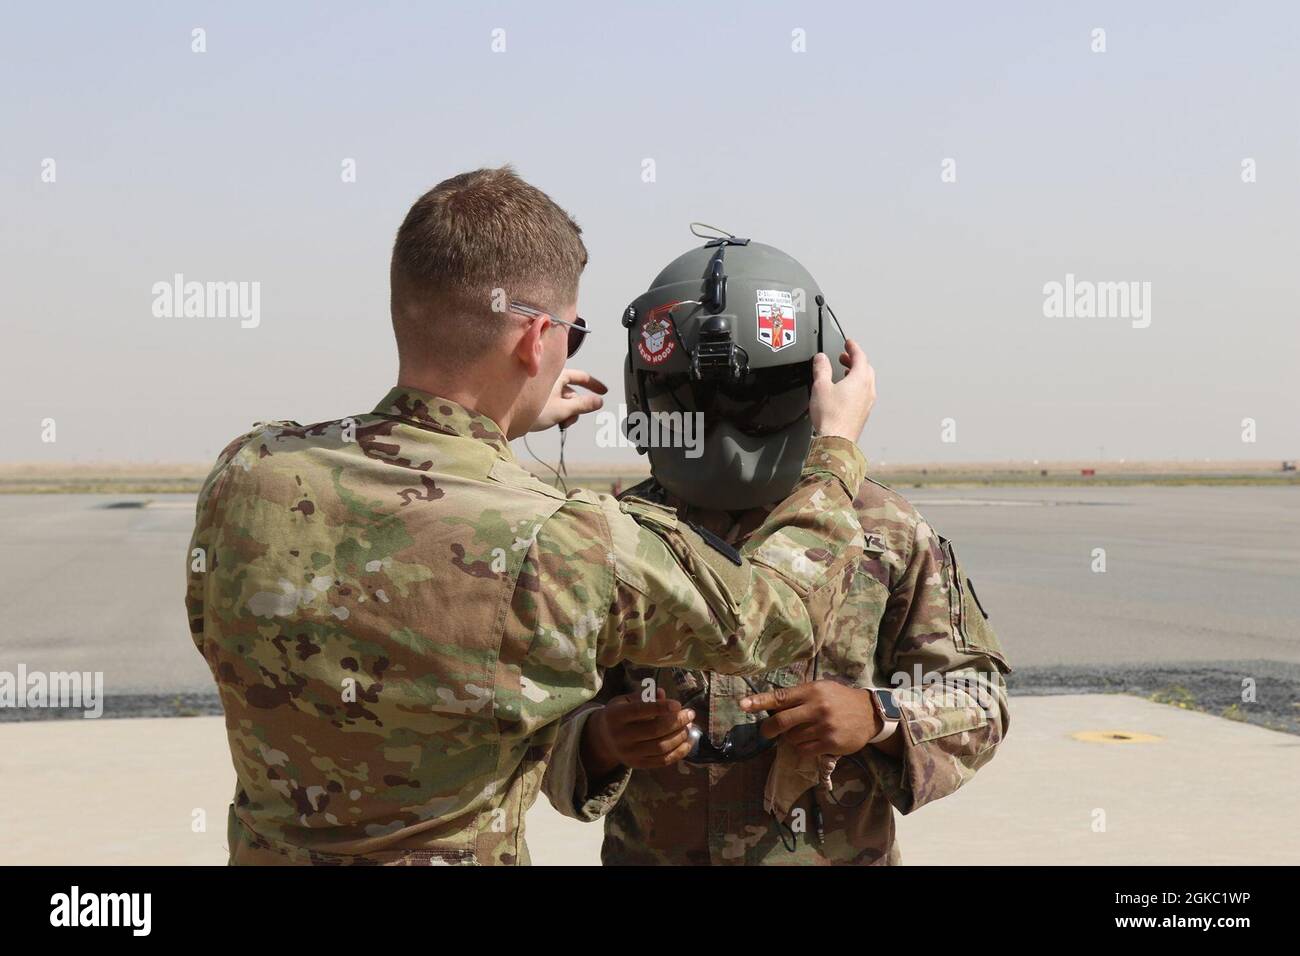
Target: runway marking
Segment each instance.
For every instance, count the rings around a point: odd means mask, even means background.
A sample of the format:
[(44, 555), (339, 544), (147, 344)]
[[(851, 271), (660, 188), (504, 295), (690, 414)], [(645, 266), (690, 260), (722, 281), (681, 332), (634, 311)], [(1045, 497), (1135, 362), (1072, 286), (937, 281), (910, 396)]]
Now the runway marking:
[(1123, 730), (1106, 730), (1104, 731), (1080, 731), (1071, 735), (1072, 739), (1088, 742), (1112, 744), (1161, 742), (1163, 738), (1158, 736), (1138, 732)]
[(1050, 503), (1043, 501), (1025, 501), (957, 498), (935, 499), (908, 499), (917, 507), (942, 506), (1044, 506)]
[(1115, 506), (1126, 504), (1125, 502), (1076, 501), (1061, 501), (1039, 500), (1024, 501), (1020, 500), (954, 498), (938, 498), (932, 499), (916, 498), (909, 501), (917, 507), (944, 506), (985, 506), (1028, 507), (1087, 506)]
[(168, 500), (160, 501), (146, 500), (115, 501), (96, 506), (108, 510), (192, 510), (195, 506), (194, 498), (182, 501)]

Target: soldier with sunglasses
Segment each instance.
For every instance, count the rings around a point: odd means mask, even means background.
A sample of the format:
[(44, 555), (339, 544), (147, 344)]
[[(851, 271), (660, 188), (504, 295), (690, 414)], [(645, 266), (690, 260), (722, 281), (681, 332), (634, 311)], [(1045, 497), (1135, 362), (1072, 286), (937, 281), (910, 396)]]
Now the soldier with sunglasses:
[(220, 696), (238, 785), (227, 820), (232, 864), (527, 864), (524, 824), (564, 714), (596, 695), (600, 669), (624, 660), (753, 672), (807, 658), (824, 639), (831, 613), (845, 598), (844, 572), (860, 555), (864, 537), (852, 521), (851, 496), (866, 467), (856, 442), (874, 400), (874, 376), (861, 351), (849, 343), (846, 374), (834, 384), (826, 356), (819, 357), (814, 412), (825, 434), (806, 451), (799, 478), (745, 556), (676, 519), (671, 509), (585, 491), (559, 492), (519, 466), (509, 441), (599, 407), (598, 382), (564, 366), (586, 335), (575, 305), (587, 254), (577, 226), (551, 199), (507, 169), (474, 171), (446, 180), (415, 202), (398, 232), (391, 264), (391, 310), (399, 361), (397, 382), (370, 412), (308, 425), (285, 420), (257, 426), (225, 447), (201, 491), (187, 560), (190, 636), (212, 671)]
[[(552, 804), (565, 815), (606, 825), (601, 859), (607, 864), (750, 865), (797, 864), (885, 864), (901, 862), (892, 813), (908, 813), (959, 788), (993, 756), (1009, 725), (1003, 675), (1010, 669), (972, 584), (951, 547), (901, 495), (867, 478), (857, 486), (853, 506), (867, 545), (846, 576), (847, 597), (829, 623), (830, 637), (811, 661), (794, 662), (755, 677), (628, 662), (606, 671), (600, 696), (565, 719), (544, 786)], [(798, 478), (800, 459), (815, 437), (809, 406), (814, 356), (838, 353), (846, 339), (812, 277), (794, 259), (769, 246), (724, 234), (672, 261), (624, 313), (629, 342), (624, 382), (630, 409), (701, 415), (705, 452), (695, 459), (670, 444), (647, 448), (653, 477), (625, 493), (623, 501), (671, 507), (682, 522), (741, 551)]]

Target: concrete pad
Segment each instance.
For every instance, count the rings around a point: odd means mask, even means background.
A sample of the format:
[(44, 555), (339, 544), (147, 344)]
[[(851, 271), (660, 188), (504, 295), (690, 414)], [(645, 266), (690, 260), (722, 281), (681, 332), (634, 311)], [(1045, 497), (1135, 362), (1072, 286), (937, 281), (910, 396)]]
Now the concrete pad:
[[(1067, 695), (1046, 697), (1012, 697), (1010, 731), (994, 760), (964, 789), (897, 821), (905, 864), (1246, 865), (1300, 863), (1300, 826), (1295, 822), (1300, 785), (1300, 737), (1124, 695)], [(1163, 738), (1150, 743), (1094, 743), (1071, 739), (1073, 733), (1092, 730), (1137, 732)], [(1093, 830), (1096, 811), (1104, 813), (1104, 833)]]
[[(1011, 733), (996, 759), (964, 790), (898, 821), (903, 857), (908, 864), (1292, 864), (1300, 862), (1295, 814), (1300, 768), (1300, 738), (1126, 696), (1013, 697)], [(0, 775), (9, 785), (0, 809), (0, 864), (225, 864), (225, 811), (235, 783), (221, 719), (205, 717), (127, 720), (71, 720), (0, 724)], [(528, 815), (527, 837), (535, 864), (598, 865), (601, 827), (560, 818), (543, 798)], [(1072, 733), (1095, 730), (1136, 732), (1162, 738), (1148, 743), (1091, 743), (1070, 738)], [(1105, 832), (1093, 831), (1096, 810), (1104, 811)], [(195, 830), (196, 810), (205, 814), (205, 829)]]
[[(236, 784), (221, 717), (194, 718), (66, 720), (0, 724), (0, 780), (5, 781), (6, 799), (0, 802), (0, 865), (226, 865), (226, 812)], [(569, 865), (598, 865), (602, 827), (585, 825), (558, 815), (543, 798), (527, 817), (527, 838), (536, 863)]]
[[(234, 792), (234, 774), (221, 717), (152, 719), (78, 719), (0, 724), (0, 778), (6, 782), (6, 799), (0, 802), (0, 865), (63, 865), (224, 864), (226, 860), (226, 809)], [(205, 831), (195, 832), (195, 810), (206, 813)]]

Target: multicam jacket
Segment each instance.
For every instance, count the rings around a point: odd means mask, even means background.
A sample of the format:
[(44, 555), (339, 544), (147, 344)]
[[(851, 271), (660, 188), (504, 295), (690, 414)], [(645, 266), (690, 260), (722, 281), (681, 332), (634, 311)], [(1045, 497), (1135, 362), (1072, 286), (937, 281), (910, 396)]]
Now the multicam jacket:
[(561, 717), (597, 693), (600, 670), (625, 660), (754, 672), (806, 658), (825, 637), (865, 541), (850, 504), (866, 464), (855, 445), (840, 438), (814, 441), (800, 485), (746, 544), (747, 561), (716, 538), (712, 543), (664, 506), (579, 491), (566, 497), (520, 468), (495, 422), (434, 395), (398, 387), (370, 414), (307, 426), (285, 421), (259, 427), (227, 446), (200, 493), (189, 561), (187, 606), (192, 634), (218, 685), (238, 781), (228, 826), (232, 863), (527, 863), (522, 816), (535, 799)]
[[(891, 806), (904, 814), (956, 790), (992, 757), (1009, 726), (1004, 677), (1009, 667), (972, 586), (948, 540), (939, 535), (902, 496), (872, 480), (862, 482), (853, 503), (867, 539), (845, 601), (819, 654), (810, 662), (785, 666), (755, 679), (629, 663), (608, 670), (600, 696), (565, 719), (543, 787), (558, 811), (579, 820), (605, 819), (604, 864), (747, 865), (808, 864), (892, 864), (900, 862)], [(752, 692), (814, 679), (833, 679), (861, 688), (892, 687), (903, 714), (901, 761), (867, 745), (860, 753), (838, 759), (829, 790), (805, 784), (793, 788), (801, 796), (784, 822), (764, 809), (764, 794), (777, 754), (773, 748), (742, 762), (693, 766), (685, 761), (661, 770), (624, 770), (603, 781), (589, 781), (581, 763), (581, 737), (589, 715), (610, 697), (656, 685), (695, 710), (716, 746), (731, 727), (757, 719), (739, 710), (738, 701)], [(764, 508), (737, 515), (680, 507), (678, 513), (732, 542), (741, 542), (768, 517)], [(652, 479), (629, 493), (675, 505)]]

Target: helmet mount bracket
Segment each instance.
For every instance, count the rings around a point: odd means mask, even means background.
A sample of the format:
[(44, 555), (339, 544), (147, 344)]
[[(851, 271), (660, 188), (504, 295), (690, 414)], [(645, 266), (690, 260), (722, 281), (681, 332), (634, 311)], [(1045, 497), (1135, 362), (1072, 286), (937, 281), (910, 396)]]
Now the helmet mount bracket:
[(690, 376), (693, 381), (701, 381), (706, 378), (727, 378), (734, 382), (739, 382), (747, 371), (749, 359), (746, 350), (733, 340), (730, 315), (712, 315), (702, 322), (697, 333), (695, 348), (690, 351)]
[(720, 248), (718, 253), (711, 262), (708, 275), (704, 278), (701, 301), (706, 310), (715, 314), (724, 311), (726, 307), (727, 277), (723, 269), (722, 252)]

